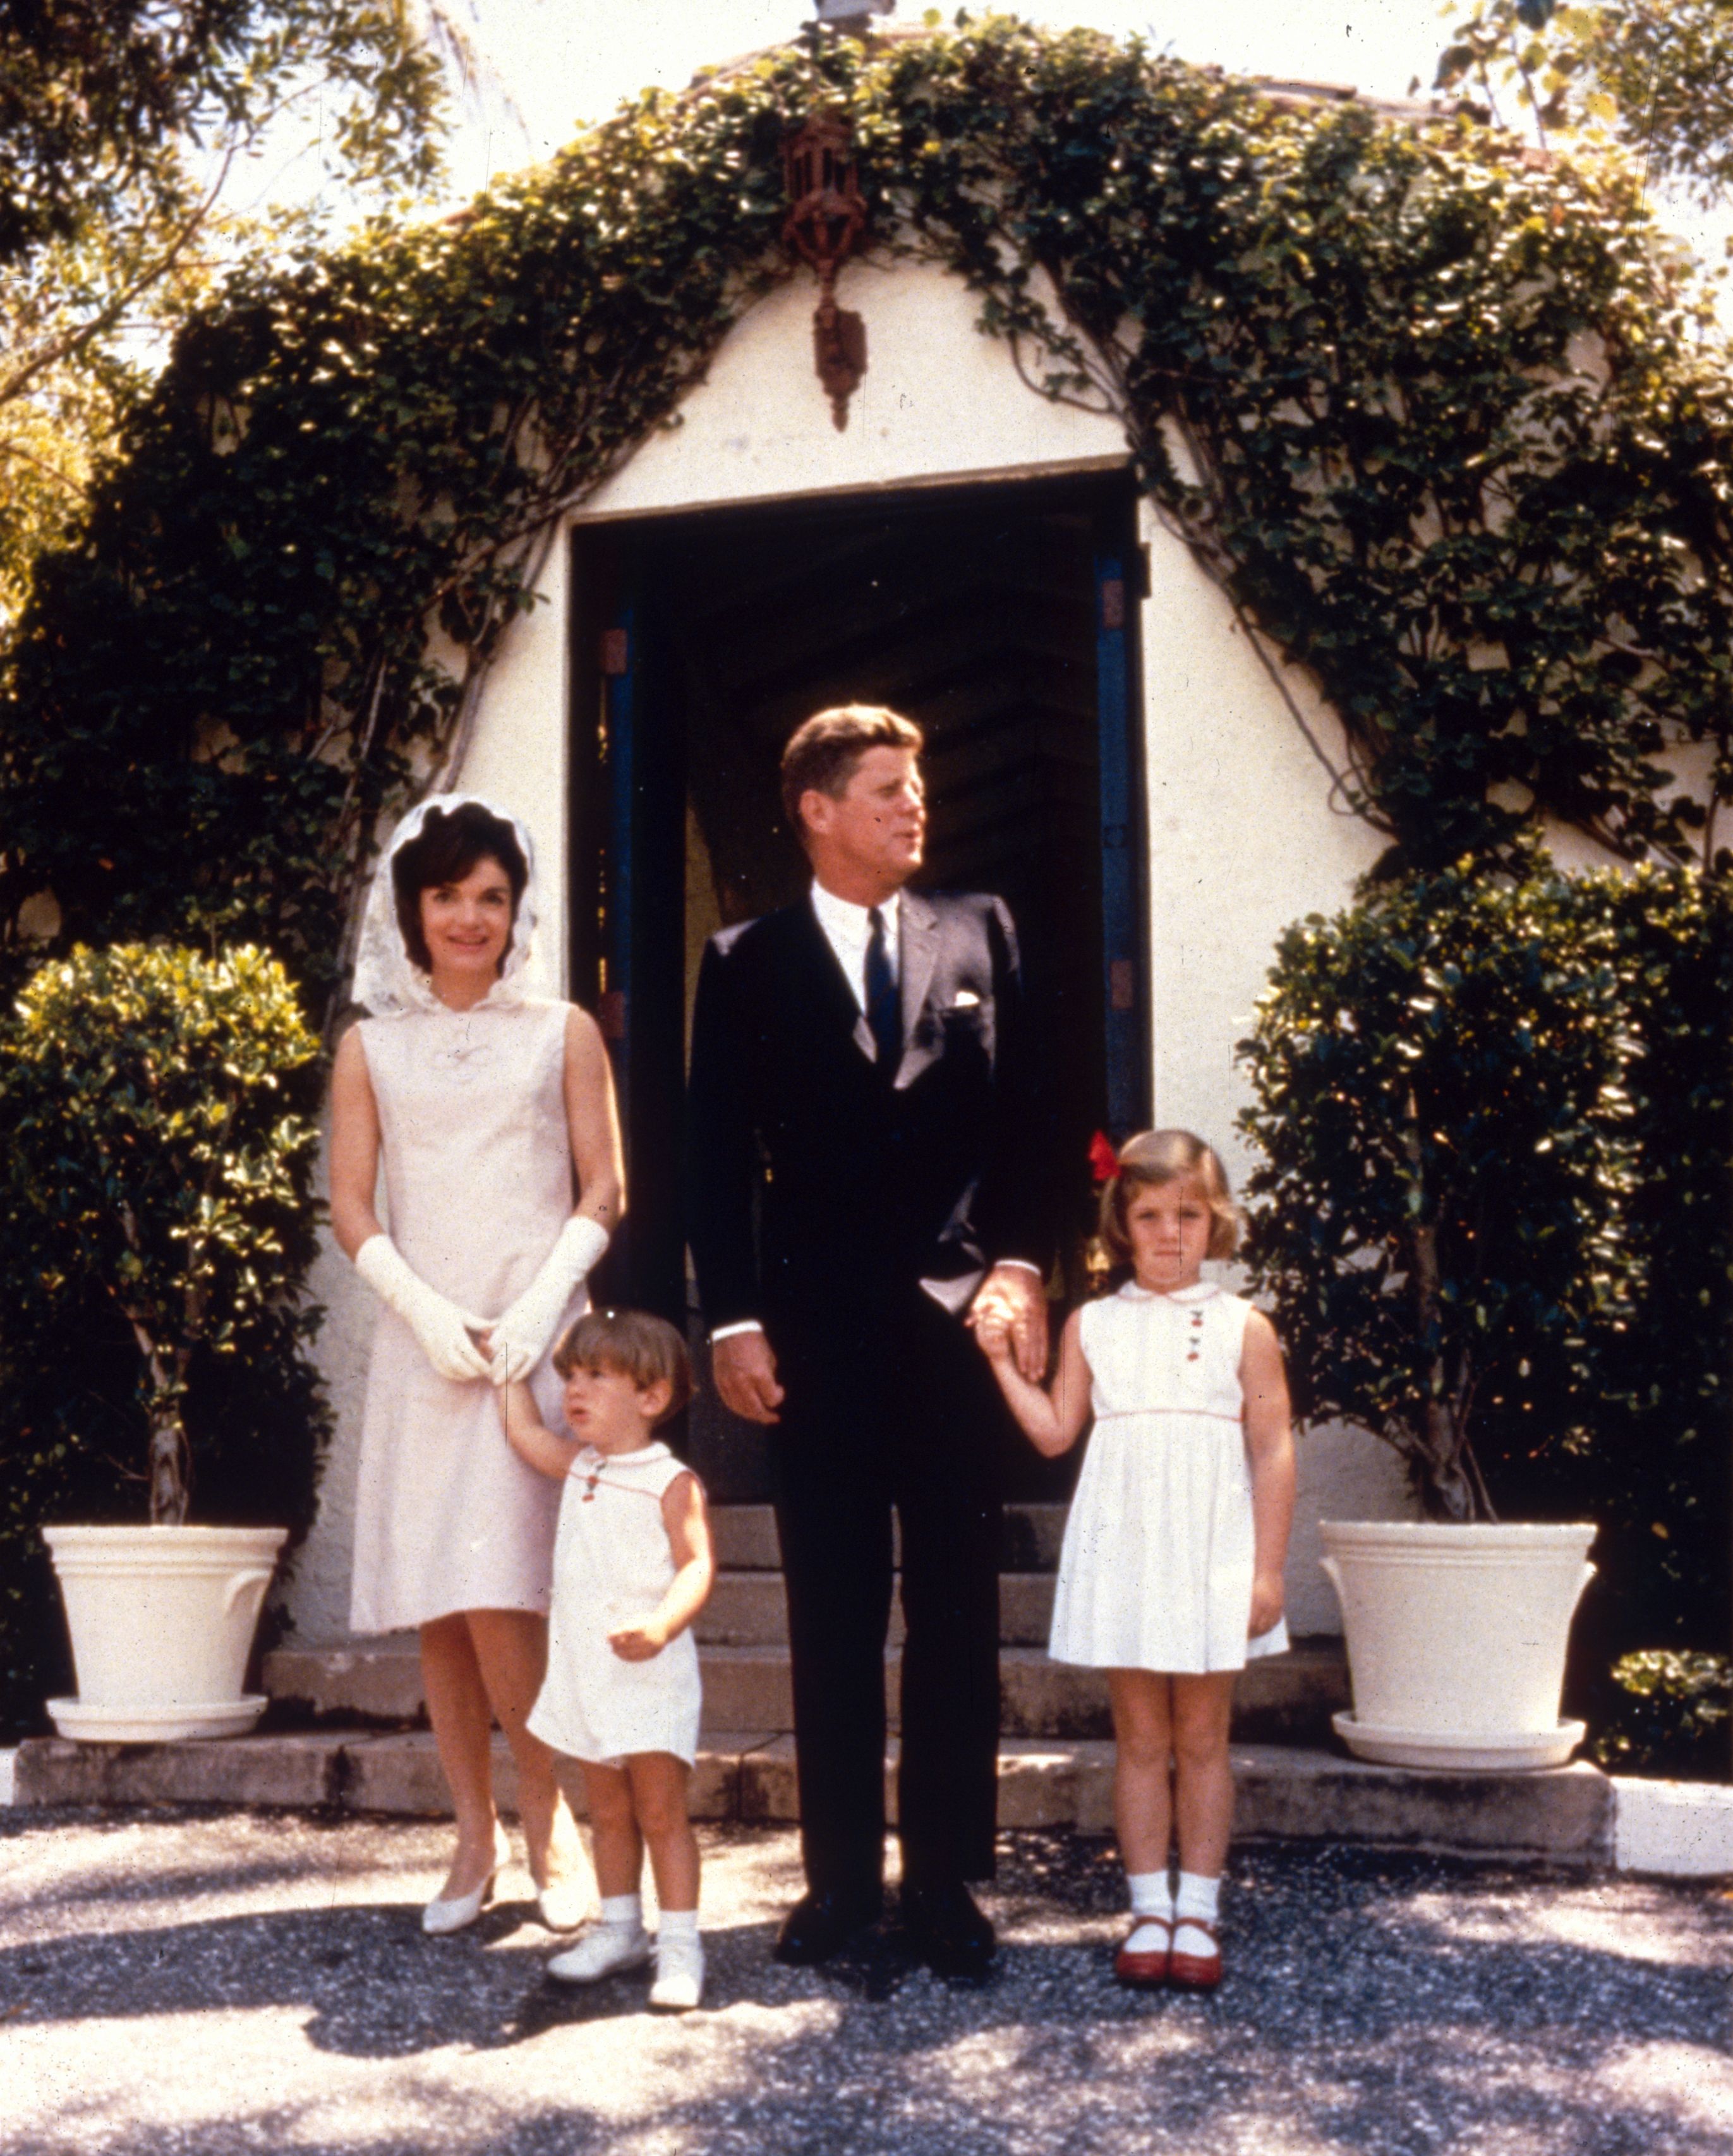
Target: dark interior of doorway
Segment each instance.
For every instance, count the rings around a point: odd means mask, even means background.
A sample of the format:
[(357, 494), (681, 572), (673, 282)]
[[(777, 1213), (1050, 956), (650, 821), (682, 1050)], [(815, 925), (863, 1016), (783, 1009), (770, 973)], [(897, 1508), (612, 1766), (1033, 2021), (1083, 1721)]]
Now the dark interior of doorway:
[[(782, 812), (776, 774), (781, 746), (800, 720), (829, 702), (888, 702), (925, 728), (931, 817), (925, 886), (997, 891), (1018, 922), (1033, 1022), (1050, 1045), (1063, 1153), (1078, 1204), (1066, 1256), (1074, 1285), (1086, 1229), (1088, 1137), (1108, 1122), (1099, 639), (1102, 561), (1130, 552), (1132, 509), (1127, 482), (1094, 478), (669, 517), (580, 532), (574, 581), (573, 989), (611, 1034), (627, 1129), (630, 1215), (603, 1289), (695, 1327), (684, 1262), (679, 1171), (680, 1106), (692, 992), (705, 939), (715, 929), (787, 902), (806, 889), (805, 865)], [(720, 1499), (759, 1499), (767, 1487), (761, 1438), (706, 1398), (695, 1408), (684, 1446)], [(1071, 1478), (1018, 1445), (1009, 1459), (1014, 1495), (1056, 1494)]]

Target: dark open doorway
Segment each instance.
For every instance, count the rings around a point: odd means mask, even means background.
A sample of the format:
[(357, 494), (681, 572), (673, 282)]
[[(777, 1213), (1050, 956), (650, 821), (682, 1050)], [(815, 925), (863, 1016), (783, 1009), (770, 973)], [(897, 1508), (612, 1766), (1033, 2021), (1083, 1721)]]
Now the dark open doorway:
[[(1087, 1147), (1097, 1127), (1120, 1137), (1146, 1119), (1148, 1094), (1142, 988), (1136, 606), (1141, 562), (1129, 480), (1092, 477), (665, 517), (580, 531), (573, 567), (572, 993), (601, 1014), (614, 1052), (627, 1131), (629, 1217), (604, 1283), (608, 1294), (684, 1319), (688, 1299), (678, 1172), (684, 1048), (698, 957), (714, 929), (787, 902), (807, 887), (803, 860), (782, 815), (776, 776), (781, 745), (801, 719), (830, 702), (887, 702), (926, 730), (931, 824), (925, 886), (997, 891), (1018, 921), (1035, 1024), (1049, 1043), (1076, 1229), (1063, 1260), (1074, 1287), (1087, 1225)], [(688, 1446), (719, 1497), (763, 1495), (760, 1446), (713, 1404), (695, 1410)], [(1020, 1495), (1045, 1486), (1030, 1455)]]

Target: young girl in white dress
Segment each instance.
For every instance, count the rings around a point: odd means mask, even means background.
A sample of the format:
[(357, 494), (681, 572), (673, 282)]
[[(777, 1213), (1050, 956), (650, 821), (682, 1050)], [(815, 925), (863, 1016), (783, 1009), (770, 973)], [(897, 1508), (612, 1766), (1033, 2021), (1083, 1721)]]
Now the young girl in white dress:
[[(691, 1373), (684, 1342), (673, 1325), (643, 1312), (600, 1311), (582, 1317), (560, 1342), (552, 1362), (563, 1383), (566, 1434), (547, 1429), (526, 1384), (506, 1388), (505, 1435), (520, 1460), (564, 1484), (555, 1550), (546, 1676), (526, 1725), (534, 1736), (582, 1769), (601, 1904), (600, 1920), (547, 1966), (557, 1979), (584, 1983), (655, 1960), (652, 2006), (684, 2011), (700, 2004), (705, 1966), (698, 1929), (699, 1852), (687, 1812), (687, 1779), (696, 1753), (700, 1702), (698, 1659), (690, 1626), (710, 1594), (715, 1572), (704, 1495), (698, 1480), (654, 1434), (690, 1398)], [(660, 1912), (654, 1942), (643, 1924), (640, 1881), (648, 1848)]]
[[(1163, 1130), (1129, 1140), (1102, 1198), (1100, 1233), (1109, 1250), (1133, 1275), (1115, 1293), (1084, 1305), (1067, 1321), (1052, 1388), (1045, 1392), (1018, 1374), (1004, 1327), (982, 1324), (978, 1335), (1013, 1414), (1040, 1452), (1055, 1457), (1095, 1423), (1064, 1540), (1049, 1650), (1056, 1659), (1106, 1671), (1116, 1740), (1115, 1819), (1134, 1923), (1115, 1959), (1115, 1975), (1127, 1985), (1211, 1989), (1221, 1979), (1217, 1904), (1233, 1810), (1228, 1735), (1235, 1674), (1249, 1657), (1284, 1650), (1284, 1568), (1294, 1504), (1294, 1457), (1282, 1353), (1268, 1319), (1201, 1274), (1205, 1260), (1233, 1255), (1238, 1229), (1225, 1173), (1214, 1151), (1188, 1132)], [(1169, 1887), (1170, 1842), (1177, 1830), (1178, 1892)]]

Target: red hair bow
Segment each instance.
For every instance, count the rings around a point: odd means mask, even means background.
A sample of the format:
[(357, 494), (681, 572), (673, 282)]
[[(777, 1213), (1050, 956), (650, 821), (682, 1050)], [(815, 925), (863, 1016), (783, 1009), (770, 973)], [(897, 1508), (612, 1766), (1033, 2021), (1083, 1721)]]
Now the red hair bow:
[(1105, 1133), (1098, 1130), (1092, 1137), (1089, 1150), (1089, 1161), (1094, 1182), (1099, 1185), (1112, 1179), (1118, 1171), (1118, 1161), (1115, 1149)]

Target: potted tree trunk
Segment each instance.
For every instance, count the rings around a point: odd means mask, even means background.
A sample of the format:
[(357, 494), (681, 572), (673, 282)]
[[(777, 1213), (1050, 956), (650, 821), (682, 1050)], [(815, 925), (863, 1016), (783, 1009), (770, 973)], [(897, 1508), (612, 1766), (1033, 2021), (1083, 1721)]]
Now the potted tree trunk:
[(318, 1050), (284, 973), (267, 954), (242, 947), (209, 960), (187, 950), (131, 945), (76, 952), (33, 975), (0, 1043), (0, 1100), (8, 1133), (3, 1191), (9, 1248), (44, 1302), (76, 1301), (132, 1346), (133, 1396), (128, 1413), (141, 1442), (136, 1478), (148, 1486), (148, 1522), (45, 1525), (71, 1640), (78, 1696), (47, 1703), (61, 1734), (97, 1741), (146, 1741), (235, 1733), (252, 1727), (264, 1702), (242, 1691), (254, 1627), (287, 1530), (279, 1525), (188, 1525), (196, 1448), (187, 1413), (200, 1373), (305, 1323), (290, 1306), (311, 1250), (315, 1125), (291, 1102), (289, 1075), (311, 1065)]
[(1531, 860), (1515, 876), (1475, 865), (1372, 888), (1356, 906), (1330, 921), (1315, 916), (1287, 932), (1252, 1038), (1241, 1047), (1255, 1096), (1241, 1124), (1264, 1158), (1248, 1181), (1250, 1270), (1274, 1301), (1303, 1414), (1366, 1427), (1393, 1445), (1407, 1463), (1423, 1517), (1415, 1522), (1323, 1522), (1324, 1563), (1341, 1603), (1354, 1702), (1336, 1727), (1357, 1755), (1400, 1764), (1489, 1770), (1561, 1764), (1586, 1732), (1559, 1713), (1570, 1623), (1589, 1578), (1593, 1521), (1500, 1522), (1486, 1471), (1591, 1448), (1603, 1347), (1628, 1320), (1637, 1260), (1618, 1235), (1619, 1205), (1634, 1176), (1622, 1079), (1636, 1048), (1622, 1021), (1618, 942), (1594, 890)]

